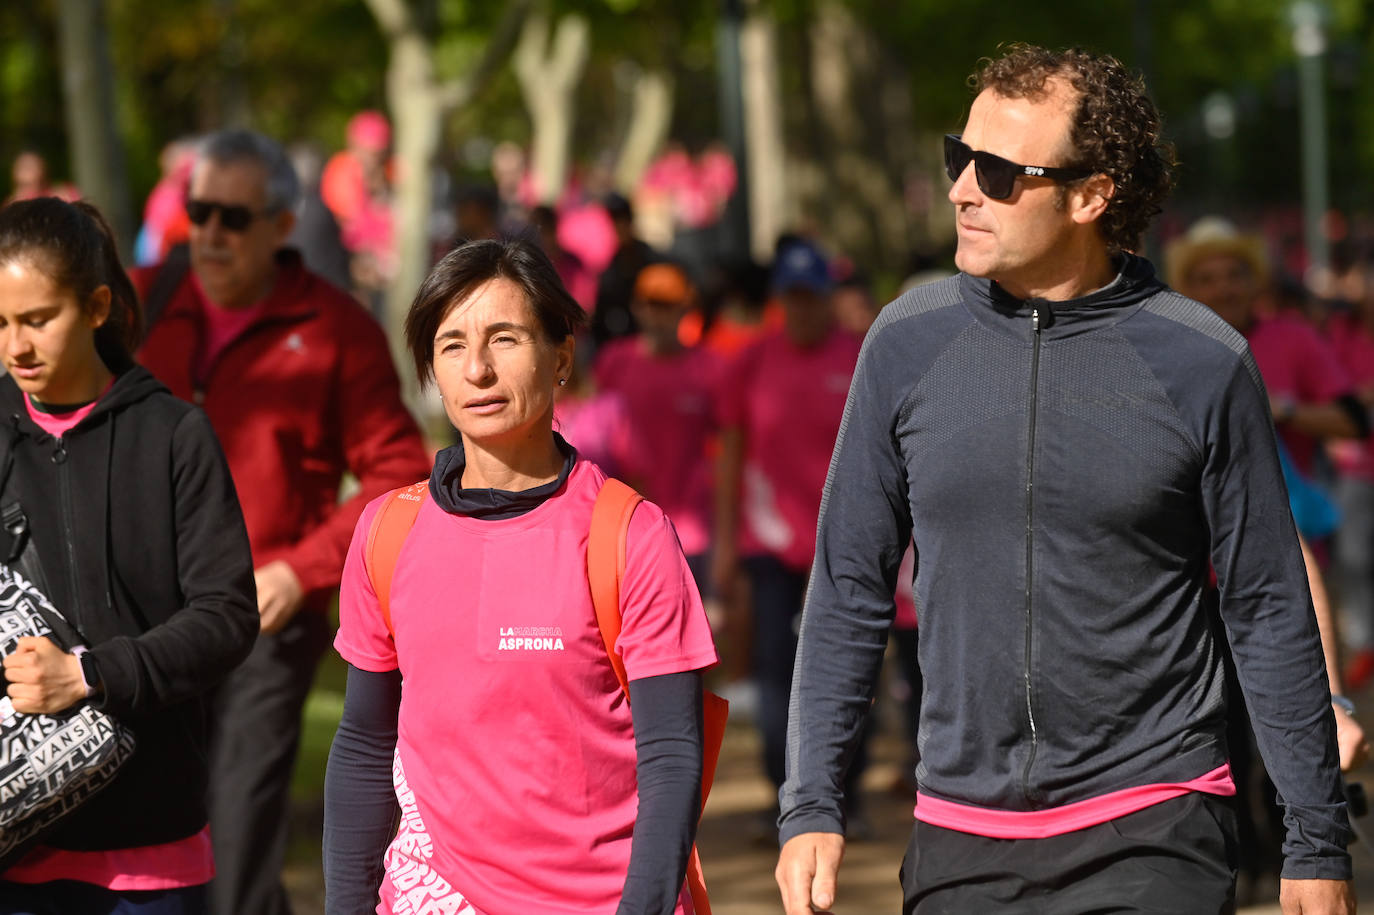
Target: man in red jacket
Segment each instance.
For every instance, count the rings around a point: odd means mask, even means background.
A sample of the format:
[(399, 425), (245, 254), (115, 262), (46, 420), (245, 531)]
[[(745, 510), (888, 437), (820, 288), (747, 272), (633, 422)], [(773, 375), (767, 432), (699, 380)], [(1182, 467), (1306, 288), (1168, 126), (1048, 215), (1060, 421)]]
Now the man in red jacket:
[[(135, 276), (147, 303), (151, 326), (139, 359), (175, 393), (202, 406), (220, 438), (239, 494), (253, 552), (262, 633), (251, 656), (226, 682), (217, 703), (211, 743), (211, 830), (218, 873), (211, 890), (215, 915), (273, 915), (290, 911), (280, 878), (287, 832), (288, 790), (299, 740), (302, 707), (319, 660), (329, 642), (328, 603), (337, 586), (354, 526), (366, 501), (391, 488), (427, 477), (430, 466), (417, 427), (402, 402), (396, 372), (382, 330), (355, 300), (304, 268), (298, 253), (282, 247), (293, 224), (297, 179), (280, 146), (262, 135), (228, 130), (206, 139), (191, 179), (187, 208), (191, 223), (189, 269), (172, 262)], [(347, 471), (361, 484), (355, 495), (340, 503), (340, 482)]]

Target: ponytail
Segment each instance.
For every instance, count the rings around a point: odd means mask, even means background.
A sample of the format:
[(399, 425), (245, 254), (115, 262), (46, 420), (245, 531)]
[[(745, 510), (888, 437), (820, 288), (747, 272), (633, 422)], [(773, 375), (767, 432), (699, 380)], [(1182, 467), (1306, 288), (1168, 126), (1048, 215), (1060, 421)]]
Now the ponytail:
[(0, 264), (20, 259), (36, 260), (59, 287), (73, 292), (84, 307), (99, 286), (109, 286), (111, 297), (108, 319), (94, 332), (97, 353), (112, 371), (119, 371), (129, 364), (142, 338), (143, 326), (142, 312), (131, 281), (121, 265), (111, 228), (96, 208), (85, 201), (70, 203), (51, 196), (13, 202), (0, 210)]

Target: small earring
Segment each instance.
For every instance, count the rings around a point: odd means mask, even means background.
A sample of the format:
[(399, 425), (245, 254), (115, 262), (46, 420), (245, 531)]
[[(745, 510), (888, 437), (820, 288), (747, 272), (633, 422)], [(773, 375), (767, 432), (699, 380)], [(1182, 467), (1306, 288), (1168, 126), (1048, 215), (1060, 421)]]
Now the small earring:
[(567, 378), (560, 378), (558, 382), (558, 386), (565, 386), (567, 383)]

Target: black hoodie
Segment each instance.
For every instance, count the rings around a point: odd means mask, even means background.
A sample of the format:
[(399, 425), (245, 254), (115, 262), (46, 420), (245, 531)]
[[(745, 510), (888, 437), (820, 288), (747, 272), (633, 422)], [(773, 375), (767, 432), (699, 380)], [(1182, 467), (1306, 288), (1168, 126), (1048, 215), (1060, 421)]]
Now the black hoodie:
[[(246, 532), (231, 477), (214, 433), (202, 411), (175, 398), (143, 368), (123, 370), (90, 414), (60, 439), (47, 434), (30, 419), (20, 390), (10, 376), (0, 377), (0, 458), (14, 458), (0, 502), (19, 501), (28, 517), (51, 601), (85, 635), (105, 690), (97, 703), (135, 731), (137, 752), (113, 784), (64, 821), (45, 843), (62, 849), (95, 850), (158, 844), (193, 835), (206, 825), (206, 695), (251, 649), (258, 627), (253, 570)], [(0, 555), (8, 555), (11, 534), (0, 529)]]

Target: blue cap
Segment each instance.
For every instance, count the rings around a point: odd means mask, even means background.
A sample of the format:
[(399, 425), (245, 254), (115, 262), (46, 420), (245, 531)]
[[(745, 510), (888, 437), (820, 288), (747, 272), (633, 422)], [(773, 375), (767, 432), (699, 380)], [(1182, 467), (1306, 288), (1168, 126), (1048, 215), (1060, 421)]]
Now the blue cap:
[(830, 291), (832, 284), (827, 261), (816, 247), (806, 242), (798, 242), (784, 248), (778, 255), (773, 268), (771, 285), (774, 290), (779, 292), (796, 288), (803, 288), (814, 293), (823, 294)]

